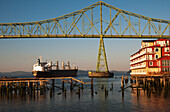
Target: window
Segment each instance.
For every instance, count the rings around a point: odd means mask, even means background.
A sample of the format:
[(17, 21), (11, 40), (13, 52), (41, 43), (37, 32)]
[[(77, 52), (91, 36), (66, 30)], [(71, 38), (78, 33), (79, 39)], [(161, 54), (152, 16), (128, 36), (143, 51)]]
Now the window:
[(149, 65), (152, 66), (153, 66), (153, 62), (150, 62)]
[(163, 50), (166, 52), (169, 52), (169, 47), (167, 47)]
[(158, 55), (155, 55), (155, 58), (158, 59)]
[(158, 52), (160, 50), (157, 48), (155, 48), (155, 52)]
[(152, 60), (152, 55), (149, 55), (149, 60)]
[(165, 66), (165, 60), (162, 60), (162, 66)]

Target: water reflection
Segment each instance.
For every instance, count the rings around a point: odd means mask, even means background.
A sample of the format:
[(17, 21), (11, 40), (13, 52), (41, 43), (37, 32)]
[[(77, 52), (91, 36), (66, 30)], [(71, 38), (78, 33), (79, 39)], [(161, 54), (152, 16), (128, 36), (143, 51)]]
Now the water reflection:
[[(25, 111), (27, 112), (48, 111), (53, 112), (58, 111), (62, 112), (63, 111), (76, 111), (78, 112), (83, 111), (81, 112), (94, 111), (102, 112), (107, 111), (107, 112), (120, 111), (169, 111), (170, 100), (169, 93), (169, 88), (152, 88), (148, 91), (145, 89), (140, 89), (139, 88), (138, 93), (136, 89), (127, 88), (124, 92), (124, 97), (122, 97), (122, 92), (118, 92), (122, 89), (120, 88), (121, 84), (121, 78), (110, 78), (108, 79), (94, 79), (94, 82), (93, 93), (92, 95), (91, 85), (83, 85), (84, 90), (80, 88), (80, 95), (76, 94), (78, 93), (78, 87), (74, 87), (74, 89), (70, 91), (70, 85), (65, 83), (65, 86), (66, 92), (62, 92), (62, 90), (57, 88), (53, 90), (50, 85), (49, 87), (48, 85), (48, 89), (44, 90), (22, 90), (21, 91), (17, 90), (9, 91), (4, 93), (0, 93), (0, 111), (8, 111), (17, 111), (21, 112)], [(88, 82), (92, 79), (87, 78), (82, 80), (86, 81), (84, 82)], [(56, 82), (60, 88), (62, 85), (61, 83), (56, 81)], [(125, 84), (125, 88), (131, 84), (129, 83)], [(105, 87), (108, 92), (108, 95), (106, 95), (105, 89)]]
[(133, 105), (132, 108), (136, 110), (143, 111), (169, 111), (170, 107), (169, 108), (170, 103), (170, 99), (169, 95), (170, 89), (167, 87), (158, 87), (160, 88), (155, 87), (151, 87), (151, 88), (148, 89), (150, 90), (142, 89), (136, 90), (138, 89), (132, 90), (132, 97), (131, 101)]

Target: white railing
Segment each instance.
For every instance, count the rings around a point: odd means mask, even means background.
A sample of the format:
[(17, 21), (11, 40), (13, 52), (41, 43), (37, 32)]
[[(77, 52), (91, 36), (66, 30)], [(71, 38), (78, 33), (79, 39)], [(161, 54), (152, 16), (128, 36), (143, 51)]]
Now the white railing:
[(132, 62), (130, 62), (131, 65), (136, 63), (141, 62), (146, 60), (146, 56), (145, 58), (143, 58), (139, 60)]
[(130, 60), (134, 59), (146, 53), (146, 51), (142, 51), (141, 53), (134, 56), (130, 58)]
[(141, 66), (130, 67), (131, 70), (134, 69), (146, 67), (146, 65), (139, 65)]
[(148, 73), (144, 72), (138, 72), (134, 73), (129, 73), (132, 75), (146, 75)]

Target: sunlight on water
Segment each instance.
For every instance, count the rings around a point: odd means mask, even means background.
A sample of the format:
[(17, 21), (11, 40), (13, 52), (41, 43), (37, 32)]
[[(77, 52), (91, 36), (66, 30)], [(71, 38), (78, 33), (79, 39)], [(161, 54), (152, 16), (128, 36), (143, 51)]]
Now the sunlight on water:
[[(50, 90), (51, 86), (50, 85), (48, 86), (49, 90), (46, 90), (46, 92), (34, 91), (36, 92), (32, 94), (28, 94), (28, 92), (24, 92), (22, 93), (18, 91), (8, 92), (10, 93), (6, 94), (1, 93), (0, 100), (0, 111), (3, 112), (39, 112), (41, 111), (46, 112), (51, 111), (49, 112), (54, 112), (58, 111), (61, 112), (74, 111), (80, 112), (80, 111), (84, 112), (91, 111), (101, 112), (122, 111), (167, 111), (170, 109), (169, 104), (170, 106), (169, 89), (167, 93), (163, 90), (159, 90), (162, 91), (158, 93), (154, 92), (147, 94), (147, 92), (143, 90), (140, 90), (138, 96), (136, 90), (132, 90), (129, 88), (124, 91), (124, 97), (122, 97), (122, 93), (118, 91), (120, 91), (120, 83), (121, 79), (119, 75), (118, 77), (106, 79), (94, 79), (94, 91), (92, 95), (91, 92), (91, 85), (84, 85), (84, 89), (80, 91), (80, 96), (76, 93), (78, 93), (78, 88), (74, 86), (74, 90), (70, 91), (70, 85), (66, 83), (65, 82), (66, 94), (59, 89), (55, 88), (55, 91), (53, 92)], [(92, 80), (87, 77), (83, 76), (83, 81), (88, 82)], [(61, 87), (61, 80), (56, 80), (56, 85)], [(105, 90), (104, 90), (105, 86), (108, 91), (108, 95), (105, 95)], [(125, 87), (130, 85), (130, 83), (129, 83), (125, 85)], [(112, 82), (113, 84), (113, 90), (111, 87)], [(81, 76), (76, 78), (81, 79)], [(104, 88), (102, 88), (102, 84), (103, 86)]]

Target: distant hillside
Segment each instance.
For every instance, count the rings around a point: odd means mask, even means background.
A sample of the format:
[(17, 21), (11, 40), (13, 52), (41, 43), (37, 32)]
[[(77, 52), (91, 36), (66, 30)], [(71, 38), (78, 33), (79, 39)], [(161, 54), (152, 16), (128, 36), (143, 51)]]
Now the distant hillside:
[(32, 76), (32, 72), (28, 72), (20, 71), (16, 71), (14, 72), (9, 72), (1, 73), (0, 71), (0, 77), (6, 76), (9, 77), (14, 77), (27, 76)]

